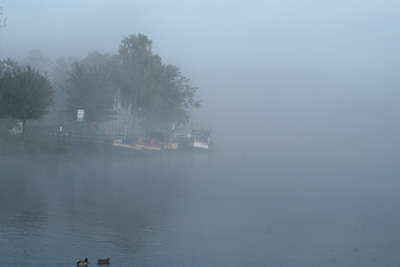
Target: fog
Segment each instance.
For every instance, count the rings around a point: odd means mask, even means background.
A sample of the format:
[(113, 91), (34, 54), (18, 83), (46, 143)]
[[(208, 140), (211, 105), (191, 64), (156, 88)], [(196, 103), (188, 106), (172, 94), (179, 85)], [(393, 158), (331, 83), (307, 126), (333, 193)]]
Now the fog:
[[(393, 204), (397, 202), (400, 153), (400, 38), (399, 32), (400, 21), (398, 1), (317, 1), (313, 0), (255, 1), (133, 1), (67, 1), (63, 0), (17, 1), (6, 0), (1, 3), (8, 24), (0, 31), (0, 58), (20, 59), (26, 57), (30, 50), (38, 48), (49, 58), (54, 59), (63, 56), (75, 56), (82, 58), (94, 50), (104, 53), (115, 54), (123, 37), (143, 32), (153, 43), (153, 52), (160, 55), (163, 62), (178, 66), (193, 86), (198, 87), (196, 98), (202, 100), (202, 108), (192, 111), (191, 121), (201, 126), (210, 128), (218, 160), (212, 163), (213, 177), (225, 196), (239, 195), (250, 201), (242, 203), (233, 202), (241, 207), (237, 212), (249, 212), (245, 225), (251, 228), (251, 218), (267, 221), (266, 217), (258, 218), (250, 207), (267, 194), (277, 206), (285, 210), (285, 200), (290, 202), (286, 215), (282, 215), (270, 204), (268, 211), (277, 213), (271, 228), (278, 227), (278, 235), (271, 237), (283, 249), (287, 243), (294, 247), (301, 244), (288, 241), (280, 235), (286, 229), (293, 230), (293, 240), (298, 233), (294, 226), (285, 228), (286, 222), (302, 212), (311, 218), (327, 207), (333, 211), (321, 221), (321, 225), (339, 218), (328, 238), (340, 233), (335, 245), (336, 250), (346, 241), (346, 231), (350, 232), (351, 248), (374, 241), (384, 230), (380, 221), (369, 224), (369, 216), (381, 217), (391, 227), (380, 242), (392, 248), (396, 247), (390, 236), (399, 223)], [(216, 189), (195, 181), (187, 191), (194, 194), (208, 192), (218, 200)], [(377, 254), (378, 262), (380, 253), (385, 250), (389, 258), (394, 255), (376, 244), (360, 249), (360, 258), (367, 259), (368, 252)], [(329, 249), (316, 247), (322, 232), (315, 232), (310, 242), (314, 242), (303, 255), (316, 249), (322, 259)], [(278, 259), (285, 257), (275, 249), (271, 255), (277, 266), (284, 266)], [(289, 249), (291, 261), (287, 266), (296, 266), (295, 253)], [(259, 249), (263, 248), (257, 232), (251, 232), (250, 236), (258, 241)], [(249, 254), (261, 257), (262, 253), (252, 251), (242, 257), (244, 265)], [(321, 261), (307, 262), (306, 266), (322, 266)], [(255, 184), (247, 185), (239, 180), (247, 177)], [(200, 167), (193, 163), (193, 172), (200, 176)], [(343, 251), (335, 251), (337, 258), (346, 257)], [(366, 227), (354, 230), (358, 222)], [(246, 239), (238, 234), (233, 240)], [(343, 265), (360, 261), (343, 261)], [(363, 215), (355, 219), (357, 210)], [(199, 237), (204, 229), (197, 229)], [(327, 266), (336, 266), (332, 260)], [(241, 216), (231, 212), (233, 218)]]
[(339, 1), (324, 3), (317, 1), (252, 1), (244, 3), (232, 3), (228, 1), (204, 1), (193, 3), (182, 1), (119, 1), (76, 2), (70, 1), (3, 1), (3, 17), (7, 17), (8, 25), (1, 29), (0, 58), (23, 58), (31, 49), (40, 48), (45, 55), (53, 59), (63, 56), (73, 56), (84, 57), (88, 52), (96, 50), (102, 53), (117, 53), (122, 36), (140, 33), (146, 34), (153, 42), (153, 50), (162, 57), (164, 62), (178, 66), (198, 89), (197, 97), (202, 100), (203, 107), (193, 113), (192, 121), (206, 127), (212, 127), (214, 140), (217, 144), (243, 151), (249, 150), (272, 151), (276, 153), (293, 153), (364, 156), (394, 157), (399, 147), (399, 104), (400, 100), (398, 70), (400, 38), (397, 33), (399, 22), (397, 11), (400, 4), (396, 1)]

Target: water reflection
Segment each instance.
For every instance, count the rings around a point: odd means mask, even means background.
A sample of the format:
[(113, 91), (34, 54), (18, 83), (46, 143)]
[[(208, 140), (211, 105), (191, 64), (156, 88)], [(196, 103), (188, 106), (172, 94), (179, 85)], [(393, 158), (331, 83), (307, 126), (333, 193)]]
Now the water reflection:
[(69, 266), (86, 257), (93, 263), (96, 259), (110, 257), (113, 264), (123, 266), (336, 266), (360, 265), (365, 266), (392, 266), (398, 260), (400, 216), (397, 211), (399, 181), (395, 176), (367, 175), (367, 170), (330, 172), (325, 169), (306, 169), (306, 165), (274, 164), (270, 156), (267, 161), (251, 156), (185, 153), (170, 155), (146, 155), (134, 158), (125, 156), (101, 154), (75, 154), (71, 155), (7, 157), (0, 158), (1, 185), (0, 190), (0, 249), (3, 255), (0, 259), (0, 266), (33, 266), (38, 265)]
[[(122, 258), (137, 254), (160, 228), (168, 223), (168, 217), (173, 210), (171, 202), (176, 194), (176, 184), (179, 177), (185, 169), (176, 157), (167, 162), (164, 157), (144, 157), (136, 158), (102, 155), (73, 154), (75, 155), (41, 156), (32, 156), (1, 158), (2, 186), (0, 190), (0, 224), (2, 236), (0, 247), (9, 248), (9, 261), (13, 258), (18, 258), (21, 265), (25, 265), (21, 252), (30, 247), (36, 248), (36, 253), (41, 248), (40, 254), (45, 254), (44, 258), (39, 258), (29, 254), (30, 264), (41, 263), (53, 264), (57, 261), (67, 263), (92, 255)], [(3, 258), (0, 262), (6, 263), (7, 259)]]

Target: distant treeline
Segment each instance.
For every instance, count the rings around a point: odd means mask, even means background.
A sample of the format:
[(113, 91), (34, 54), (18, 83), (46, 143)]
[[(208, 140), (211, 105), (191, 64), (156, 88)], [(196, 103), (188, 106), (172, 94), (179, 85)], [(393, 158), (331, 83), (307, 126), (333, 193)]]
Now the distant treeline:
[(160, 56), (152, 53), (152, 41), (142, 34), (123, 37), (117, 54), (102, 54), (96, 51), (89, 53), (83, 60), (62, 57), (53, 62), (42, 54), (40, 49), (31, 50), (28, 57), (19, 62), (9, 59), (0, 61), (0, 118), (7, 119), (0, 122), (0, 132), (13, 126), (10, 121), (18, 120), (23, 122), (24, 134), (26, 120), (40, 120), (51, 110), (53, 121), (77, 121), (77, 110), (84, 110), (83, 121), (87, 123), (88, 132), (93, 124), (115, 119), (121, 107), (128, 112), (129, 116), (127, 131), (131, 132), (138, 121), (147, 133), (158, 125), (184, 124), (189, 121), (189, 108), (200, 108), (200, 101), (195, 99), (196, 88), (191, 86), (188, 79), (182, 75), (178, 67), (163, 63)]

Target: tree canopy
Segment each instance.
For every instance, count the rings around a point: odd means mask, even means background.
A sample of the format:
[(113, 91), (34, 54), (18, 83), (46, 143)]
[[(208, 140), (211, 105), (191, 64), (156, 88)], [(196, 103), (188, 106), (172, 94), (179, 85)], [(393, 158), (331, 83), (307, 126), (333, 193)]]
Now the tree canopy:
[(200, 102), (194, 99), (196, 88), (189, 85), (189, 79), (183, 76), (178, 67), (171, 65), (166, 65), (162, 63), (161, 57), (152, 53), (152, 42), (143, 34), (127, 36), (122, 40), (119, 51), (120, 62), (119, 75), (119, 85), (121, 89), (122, 100), (122, 106), (129, 107), (134, 116), (131, 117), (140, 119), (146, 131), (148, 131), (158, 123), (187, 123), (189, 119), (188, 108), (200, 108)]
[(8, 59), (0, 61), (0, 77), (2, 77), (5, 73), (9, 73), (14, 71), (19, 68), (19, 63), (9, 58)]
[[(57, 104), (52, 109), (52, 120), (59, 120), (63, 126), (66, 118), (75, 122), (78, 109), (84, 109), (84, 119), (88, 124), (108, 121), (116, 118), (116, 114), (120, 112), (119, 103), (123, 108), (124, 116), (130, 113), (130, 118), (128, 124), (128, 131), (133, 129), (136, 122), (141, 123), (145, 131), (149, 132), (160, 125), (185, 124), (189, 121), (190, 108), (200, 108), (200, 101), (195, 99), (196, 88), (190, 85), (189, 80), (183, 76), (179, 68), (173, 65), (164, 64), (160, 56), (153, 53), (152, 46), (153, 42), (146, 35), (140, 34), (123, 37), (117, 54), (102, 54), (96, 51), (92, 51), (82, 60), (63, 57), (55, 61), (51, 61), (38, 49), (32, 50), (23, 61), (31, 63), (21, 70), (14, 60), (0, 61), (0, 95), (1, 99), (0, 116), (11, 118), (17, 118), (24, 121), (38, 119), (45, 115), (48, 107), (56, 100)], [(48, 74), (50, 74), (54, 87), (49, 83)], [(44, 77), (39, 73), (39, 69), (30, 66), (40, 67)]]
[(3, 76), (0, 79), (0, 117), (18, 119), (23, 122), (23, 138), (25, 135), (25, 124), (27, 120), (40, 120), (47, 112), (48, 108), (52, 105), (54, 92), (48, 77), (39, 74), (38, 70), (31, 68), (29, 65), (23, 68), (19, 68), (11, 72), (5, 72)]
[(114, 94), (107, 74), (103, 72), (100, 67), (87, 67), (80, 63), (76, 63), (70, 77), (66, 82), (64, 88), (67, 94), (66, 101), (66, 113), (70, 121), (76, 120), (77, 116), (77, 109), (84, 109), (84, 120), (89, 124), (95, 122), (101, 122), (111, 120), (114, 113), (113, 109), (114, 99)]
[(33, 49), (28, 52), (28, 56), (22, 59), (21, 61), (22, 65), (28, 65), (32, 67), (38, 71), (39, 72), (43, 74), (49, 71), (52, 61), (47, 57), (44, 54), (41, 49), (35, 48), (37, 49)]

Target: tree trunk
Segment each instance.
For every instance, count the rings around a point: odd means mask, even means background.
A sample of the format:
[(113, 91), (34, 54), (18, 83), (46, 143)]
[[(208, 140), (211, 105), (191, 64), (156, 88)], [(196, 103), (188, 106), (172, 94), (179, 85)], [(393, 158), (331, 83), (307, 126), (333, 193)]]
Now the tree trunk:
[(86, 139), (89, 143), (90, 139), (89, 135), (90, 133), (90, 127), (91, 123), (89, 122), (88, 121), (86, 125), (87, 127), (86, 135)]
[(137, 113), (131, 107), (130, 117), (128, 123), (127, 131), (128, 131), (127, 135), (132, 139), (134, 138), (134, 130), (137, 118)]
[(22, 120), (22, 140), (26, 139), (25, 138), (26, 130), (26, 120)]

